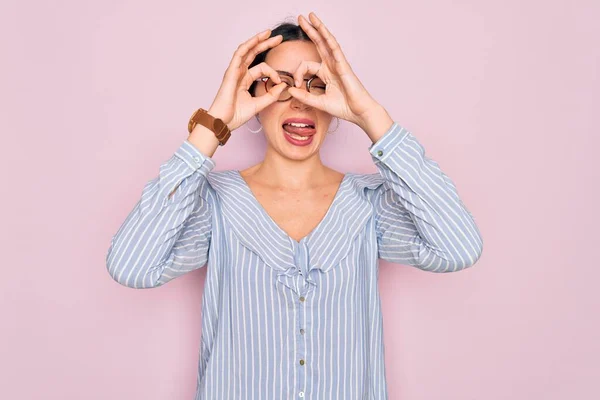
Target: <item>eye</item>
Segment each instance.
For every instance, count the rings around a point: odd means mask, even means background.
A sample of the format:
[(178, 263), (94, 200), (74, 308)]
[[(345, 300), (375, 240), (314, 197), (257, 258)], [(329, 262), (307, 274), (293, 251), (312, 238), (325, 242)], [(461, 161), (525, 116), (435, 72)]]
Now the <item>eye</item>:
[(320, 79), (313, 79), (311, 83), (311, 87), (319, 88), (320, 89), (324, 89), (326, 88), (326, 84)]
[(280, 77), (281, 81), (285, 82), (288, 86), (294, 86), (294, 82), (292, 77), (290, 77), (283, 75), (282, 77), (280, 74)]
[[(282, 82), (289, 86), (294, 86), (293, 78), (286, 76), (281, 76), (280, 74), (280, 78)], [(269, 90), (278, 84), (268, 77), (267, 77), (263, 79), (265, 79), (267, 83), (267, 90)]]

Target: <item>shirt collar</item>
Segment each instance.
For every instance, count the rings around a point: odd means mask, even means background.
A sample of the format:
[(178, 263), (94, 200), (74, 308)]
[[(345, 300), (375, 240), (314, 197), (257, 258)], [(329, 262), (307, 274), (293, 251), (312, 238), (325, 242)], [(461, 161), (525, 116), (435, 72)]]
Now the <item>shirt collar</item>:
[[(278, 280), (287, 286), (296, 288), (305, 280), (307, 284), (315, 285), (314, 275), (318, 273), (327, 273), (348, 255), (354, 241), (372, 215), (373, 209), (364, 191), (365, 180), (351, 173), (345, 175), (326, 214), (321, 221), (308, 235), (298, 242), (287, 235), (274, 221), (260, 204), (241, 175), (238, 170), (213, 171), (208, 176), (209, 182), (219, 197), (222, 215), (231, 229), (241, 243), (259, 256), (271, 268), (279, 272)], [(373, 188), (381, 184), (381, 179), (371, 179), (365, 182)]]

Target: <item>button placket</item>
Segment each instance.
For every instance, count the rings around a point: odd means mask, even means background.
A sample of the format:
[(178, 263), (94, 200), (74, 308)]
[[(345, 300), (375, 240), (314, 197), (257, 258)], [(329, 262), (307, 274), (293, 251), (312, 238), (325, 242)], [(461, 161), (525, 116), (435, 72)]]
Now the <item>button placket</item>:
[(305, 386), (307, 362), (306, 357), (306, 342), (304, 334), (307, 308), (307, 286), (303, 274), (302, 276), (303, 267), (308, 265), (308, 249), (305, 242), (301, 242), (298, 246), (295, 246), (295, 259), (299, 274), (299, 281), (305, 285), (300, 284), (300, 293), (296, 297), (297, 316), (296, 327), (297, 351), (295, 364), (294, 368), (297, 368), (297, 383), (298, 395), (303, 398), (304, 394), (303, 389)]
[(303, 325), (305, 320), (306, 306), (307, 304), (306, 297), (300, 295), (296, 303), (298, 308), (297, 319), (297, 328), (296, 332), (300, 332), (302, 334), (296, 334), (297, 340), (297, 357), (296, 355), (297, 362), (296, 366), (298, 375), (297, 386), (299, 388), (305, 387), (306, 371), (306, 344)]

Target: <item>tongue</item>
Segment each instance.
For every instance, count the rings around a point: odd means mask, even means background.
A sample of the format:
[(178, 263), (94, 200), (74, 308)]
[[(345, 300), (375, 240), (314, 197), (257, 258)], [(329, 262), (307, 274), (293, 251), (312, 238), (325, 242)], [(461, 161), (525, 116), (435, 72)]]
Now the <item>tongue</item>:
[(307, 128), (301, 127), (297, 127), (287, 124), (283, 125), (284, 130), (290, 133), (294, 133), (300, 135), (309, 135), (315, 133), (315, 129), (310, 127), (305, 127)]

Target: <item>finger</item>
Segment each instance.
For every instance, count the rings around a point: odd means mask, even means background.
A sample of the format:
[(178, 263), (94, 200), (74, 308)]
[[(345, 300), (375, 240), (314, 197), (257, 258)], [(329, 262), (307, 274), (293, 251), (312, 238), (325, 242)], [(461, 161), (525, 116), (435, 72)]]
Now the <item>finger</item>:
[(255, 45), (248, 53), (245, 57), (243, 62), (244, 68), (247, 68), (252, 62), (255, 59), (256, 55), (260, 53), (281, 43), (283, 36), (281, 35), (277, 35)]
[(304, 76), (307, 74), (311, 75), (315, 75), (322, 79), (326, 84), (327, 81), (323, 75), (321, 67), (322, 65), (321, 63), (312, 61), (308, 61), (304, 60), (306, 61), (302, 61), (296, 70), (293, 75), (295, 84), (296, 87), (300, 87), (304, 81)]
[(249, 49), (253, 47), (258, 43), (268, 38), (270, 34), (270, 29), (268, 29), (254, 36), (245, 42), (239, 45), (234, 54), (227, 69), (226, 68), (220, 90), (234, 91), (237, 90), (240, 80), (240, 67), (242, 64), (245, 56)]
[(265, 62), (261, 62), (248, 70), (242, 81), (242, 86), (245, 90), (249, 89), (253, 82), (262, 77), (268, 76), (276, 83), (282, 83), (279, 74), (270, 66)]
[(330, 51), (333, 55), (335, 61), (339, 63), (348, 64), (346, 58), (341, 49), (341, 47), (333, 35), (316, 15), (314, 12), (309, 13), (309, 17), (313, 25), (325, 40)]
[(254, 101), (255, 103), (257, 113), (261, 111), (268, 106), (278, 100), (280, 95), (282, 91), (286, 89), (288, 86), (284, 81), (273, 87), (266, 93), (260, 96), (255, 97)]
[(327, 47), (325, 40), (321, 36), (317, 30), (300, 14), (298, 18), (299, 23), (302, 28), (307, 34), (313, 42), (317, 48), (317, 50), (321, 57), (321, 60), (324, 61), (329, 58), (331, 58), (331, 55)]
[(235, 52), (229, 65), (228, 70), (234, 71), (240, 67), (248, 51), (258, 43), (264, 40), (269, 37), (271, 30), (267, 28), (267, 30), (257, 34), (245, 42), (239, 45)]
[(293, 97), (298, 99), (303, 103), (323, 111), (321, 96), (317, 96), (310, 93), (305, 90), (294, 87), (288, 87), (288, 91)]

